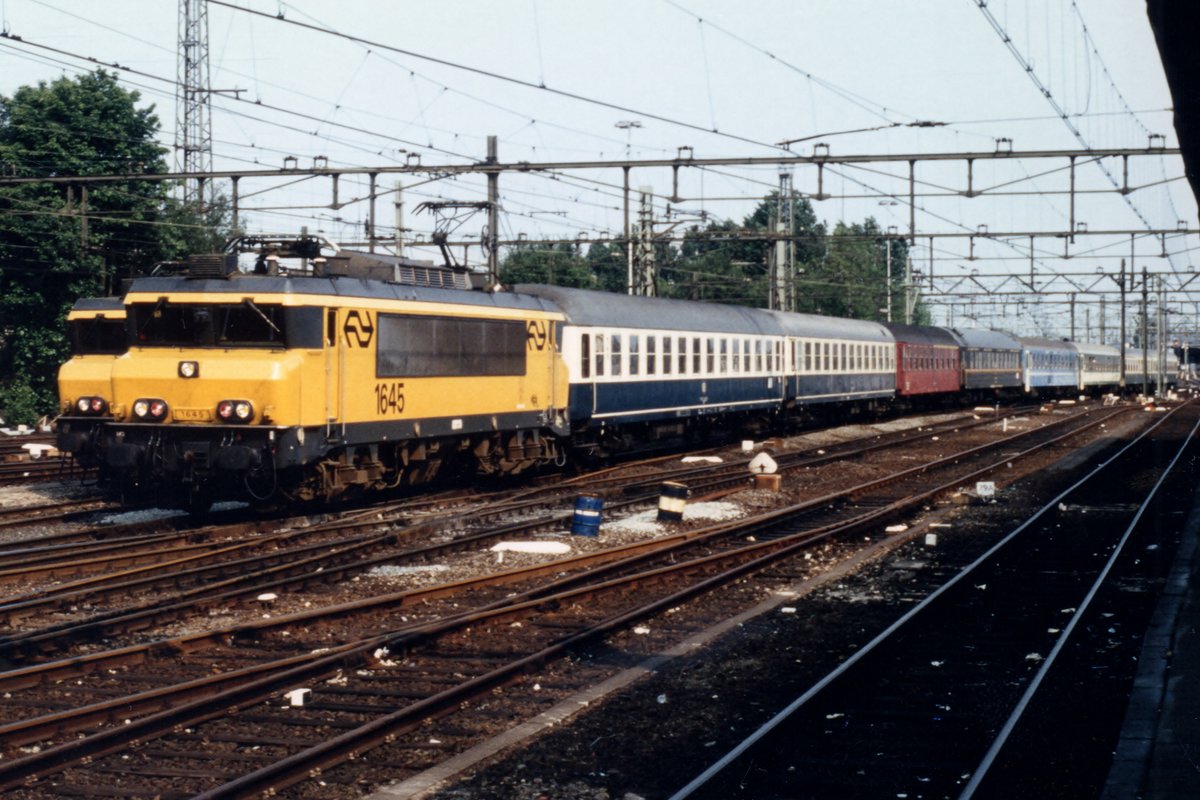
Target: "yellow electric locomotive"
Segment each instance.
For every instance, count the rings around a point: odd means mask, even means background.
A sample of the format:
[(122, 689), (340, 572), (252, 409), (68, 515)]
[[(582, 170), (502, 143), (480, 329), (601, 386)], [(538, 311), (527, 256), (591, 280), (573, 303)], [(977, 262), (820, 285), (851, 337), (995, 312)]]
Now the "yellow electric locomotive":
[(514, 474), (540, 463), (561, 460), (559, 438), (568, 434), (566, 374), (555, 345), (562, 314), (536, 298), (409, 285), (336, 273), (343, 253), (292, 275), (261, 259), (256, 273), (238, 272), (234, 255), (214, 260), (207, 273), (134, 280), (125, 297), (130, 351), (112, 365), (111, 395), (101, 398), (112, 417), (99, 431), (104, 455), (101, 477), (126, 499), (146, 498), (200, 508), (217, 499), (329, 499), (350, 492), (422, 483), (451, 468)]

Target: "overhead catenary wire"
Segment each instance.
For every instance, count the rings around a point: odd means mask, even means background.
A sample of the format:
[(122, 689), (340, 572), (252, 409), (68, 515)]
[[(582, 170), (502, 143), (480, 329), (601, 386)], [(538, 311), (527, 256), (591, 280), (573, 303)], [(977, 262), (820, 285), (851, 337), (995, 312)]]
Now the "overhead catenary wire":
[(625, 113), (643, 117), (672, 125), (774, 150), (775, 145), (748, 137), (721, 131), (712, 130), (701, 125), (660, 114), (589, 96), (576, 92), (555, 88), (505, 74), (444, 59), (389, 45), (385, 43), (341, 32), (325, 27), (280, 17), (220, 0), (206, 0), (209, 4), (303, 28), (422, 60), (504, 82)]

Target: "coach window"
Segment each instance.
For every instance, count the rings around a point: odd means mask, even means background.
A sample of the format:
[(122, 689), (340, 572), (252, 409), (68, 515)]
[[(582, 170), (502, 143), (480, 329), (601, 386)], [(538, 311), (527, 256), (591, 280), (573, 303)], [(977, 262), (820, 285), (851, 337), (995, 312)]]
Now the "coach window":
[(722, 338), (719, 344), (719, 351), (720, 355), (719, 362), (719, 374), (727, 374), (729, 365), (728, 352), (728, 347), (729, 343), (728, 339)]
[(603, 377), (605, 373), (605, 334), (595, 334), (595, 373), (596, 377)]
[(640, 338), (637, 334), (629, 336), (629, 367), (628, 374), (632, 376), (640, 374)]
[(646, 341), (647, 348), (646, 357), (646, 374), (657, 374), (658, 360), (657, 347), (658, 337), (655, 335), (649, 335)]
[(708, 337), (705, 341), (705, 373), (711, 375), (715, 372), (715, 337)]
[(693, 337), (691, 346), (692, 358), (692, 374), (697, 375), (701, 374), (702, 353), (701, 344), (702, 340), (698, 337)]
[(804, 355), (803, 362), (803, 370), (806, 374), (812, 372), (813, 367), (812, 362), (812, 343), (809, 341), (803, 341), (803, 348)]
[(582, 334), (580, 341), (580, 353), (581, 377), (586, 379), (590, 377), (591, 360), (590, 349), (590, 334)]
[(672, 374), (672, 336), (663, 336), (663, 368), (662, 370), (664, 374)]
[(622, 336), (614, 333), (611, 337), (610, 347), (611, 349), (611, 376), (621, 376), (623, 371), (622, 368)]
[(742, 345), (740, 340), (734, 339), (731, 344), (731, 369), (733, 373), (740, 373), (741, 369), (741, 363), (740, 354)]

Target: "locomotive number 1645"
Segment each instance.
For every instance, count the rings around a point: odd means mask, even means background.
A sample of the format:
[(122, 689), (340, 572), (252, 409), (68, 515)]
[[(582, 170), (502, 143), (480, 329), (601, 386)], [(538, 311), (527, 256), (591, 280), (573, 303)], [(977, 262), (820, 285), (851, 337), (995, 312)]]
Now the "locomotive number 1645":
[(374, 388), (377, 412), (381, 415), (403, 413), (405, 407), (404, 382), (382, 382), (376, 384)]

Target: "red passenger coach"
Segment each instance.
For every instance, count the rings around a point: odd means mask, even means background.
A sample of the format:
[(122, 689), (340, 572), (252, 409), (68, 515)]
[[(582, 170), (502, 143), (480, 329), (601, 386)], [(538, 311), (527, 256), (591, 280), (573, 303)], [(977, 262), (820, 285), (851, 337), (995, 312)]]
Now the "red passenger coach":
[(961, 371), (960, 356), (962, 342), (951, 332), (943, 328), (886, 323), (896, 341), (897, 357), (897, 396), (902, 397), (927, 396), (942, 393), (957, 393), (961, 388)]

